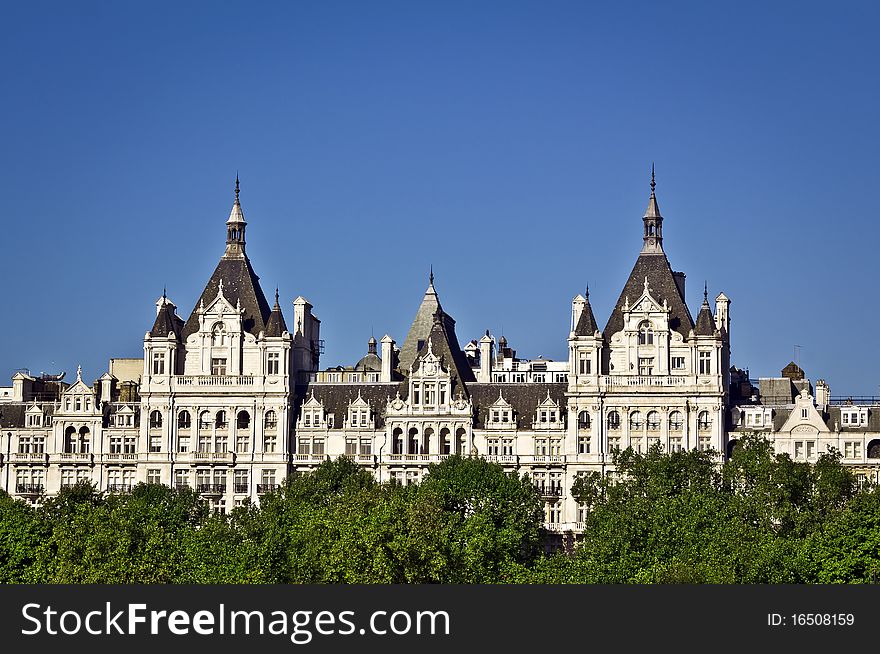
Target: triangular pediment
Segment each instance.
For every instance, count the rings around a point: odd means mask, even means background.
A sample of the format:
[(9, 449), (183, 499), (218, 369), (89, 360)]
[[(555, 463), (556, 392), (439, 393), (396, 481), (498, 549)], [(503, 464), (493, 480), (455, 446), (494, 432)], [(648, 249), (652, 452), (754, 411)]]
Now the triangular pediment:
[(779, 431), (794, 434), (815, 435), (829, 430), (821, 415), (813, 403), (813, 398), (804, 390), (795, 400), (795, 405), (788, 418)]
[(503, 393), (499, 390), (499, 397), (494, 403), (490, 405), (490, 408), (497, 409), (508, 408), (512, 408), (512, 405), (503, 397)]

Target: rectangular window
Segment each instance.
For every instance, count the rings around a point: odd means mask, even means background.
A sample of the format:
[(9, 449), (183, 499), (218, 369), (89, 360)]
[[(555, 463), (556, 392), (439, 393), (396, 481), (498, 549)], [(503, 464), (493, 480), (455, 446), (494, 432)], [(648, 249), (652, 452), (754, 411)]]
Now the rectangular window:
[(147, 469), (147, 484), (160, 484), (161, 473), (161, 469)]
[(794, 458), (799, 459), (804, 458), (804, 443), (801, 441), (796, 441), (794, 444), (795, 447), (794, 452)]
[(227, 358), (212, 358), (212, 366), (211, 368), (212, 372), (211, 374), (215, 376), (226, 376), (226, 368)]
[(499, 439), (487, 439), (487, 454), (490, 456), (499, 456)]
[(526, 373), (512, 373), (512, 383), (526, 383)]
[(355, 439), (347, 439), (345, 443), (345, 452), (346, 456), (352, 457), (357, 454), (357, 449), (358, 441)]
[(275, 474), (275, 470), (271, 469), (264, 469), (261, 473), (261, 482), (264, 487), (274, 487), (276, 478)]
[(270, 352), (267, 356), (267, 374), (271, 375), (275, 375), (279, 374), (280, 366), (280, 354), (276, 352)]
[(249, 443), (250, 439), (248, 435), (239, 432), (236, 436), (236, 452), (241, 453), (247, 453), (249, 449)]
[(367, 456), (372, 455), (372, 441), (369, 439), (361, 439), (360, 444), (360, 455)]
[(806, 441), (805, 446), (806, 444), (806, 456), (809, 460), (815, 456), (815, 445), (816, 445), (815, 441)]
[(159, 435), (150, 435), (150, 441), (149, 452), (161, 452), (161, 443), (162, 437)]
[(275, 434), (266, 434), (264, 437), (264, 452), (269, 453), (274, 453), (276, 450), (276, 444), (277, 442)]
[(312, 454), (316, 456), (324, 456), (324, 439), (315, 439), (313, 442), (313, 447)]
[(590, 374), (591, 370), (591, 361), (587, 352), (580, 352), (579, 357), (578, 368), (579, 374)]
[(123, 454), (134, 454), (136, 450), (136, 439), (131, 437), (124, 438), (124, 447)]
[(670, 440), (670, 452), (680, 452), (682, 449), (682, 441), (681, 437), (671, 437)]
[(681, 371), (685, 369), (685, 357), (681, 356), (673, 356), (671, 359), (671, 366), (672, 370)]
[(654, 364), (654, 357), (639, 357), (639, 376), (649, 376), (653, 374)]
[(506, 438), (502, 440), (502, 455), (507, 456), (513, 456), (514, 440), (512, 439)]
[(163, 375), (165, 371), (165, 352), (153, 352), (152, 369), (152, 375)]
[(234, 470), (234, 493), (248, 493), (248, 470)]
[(545, 456), (548, 454), (548, 450), (547, 439), (536, 439), (535, 444), (535, 454), (539, 456)]
[(802, 419), (807, 419), (808, 417), (808, 409), (804, 408), (801, 412)]
[(122, 454), (122, 437), (115, 436), (110, 438), (110, 454)]
[(590, 454), (590, 436), (580, 435), (578, 438), (578, 454)]
[(538, 374), (532, 374), (532, 381), (535, 383), (545, 383), (546, 377), (546, 375), (542, 373)]
[(699, 352), (699, 374), (705, 375), (711, 374), (711, 352)]
[(189, 471), (184, 469), (185, 470), (175, 470), (175, 485), (178, 489), (189, 486)]
[(178, 452), (185, 453), (189, 451), (190, 441), (189, 436), (180, 436), (178, 440)]

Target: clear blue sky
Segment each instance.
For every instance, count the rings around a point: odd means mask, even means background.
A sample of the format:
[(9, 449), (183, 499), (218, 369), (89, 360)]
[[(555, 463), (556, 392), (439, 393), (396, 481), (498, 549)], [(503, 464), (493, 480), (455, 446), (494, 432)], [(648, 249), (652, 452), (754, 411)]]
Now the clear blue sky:
[(589, 282), (596, 317), (603, 326), (640, 249), (651, 162), (656, 161), (666, 249), (673, 267), (688, 274), (688, 304), (696, 315), (705, 278), (713, 297), (722, 289), (732, 300), (732, 362), (758, 376), (778, 374), (800, 344), (800, 362), (812, 379), (827, 378), (834, 394), (878, 394), (880, 353), (869, 335), (880, 321), (876, 290), (878, 202), (878, 15), (877, 3), (723, 3), (450, 2), (144, 3), (7, 3), (4, 8), (1, 186), (4, 208), (4, 318), (0, 324), (0, 366), (6, 379), (17, 368), (72, 374), (80, 362), (89, 381), (105, 371), (110, 356), (139, 356), (164, 284), (186, 318), (222, 253), (236, 169), (241, 175), (249, 254), (268, 296), (278, 284), (290, 324), (292, 299), (301, 293), (314, 304), (327, 344), (322, 366), (355, 363), (372, 332), (403, 340), (434, 265), (438, 291), (464, 342), (488, 329), (504, 333), (522, 357), (565, 358), (571, 299)]

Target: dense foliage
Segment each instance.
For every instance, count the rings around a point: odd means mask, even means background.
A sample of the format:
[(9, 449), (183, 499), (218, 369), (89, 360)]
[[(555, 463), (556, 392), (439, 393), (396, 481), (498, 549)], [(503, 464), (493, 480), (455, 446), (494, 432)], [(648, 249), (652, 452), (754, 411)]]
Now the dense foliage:
[(263, 496), (260, 506), (245, 505), (226, 515), (211, 513), (192, 491), (142, 484), (128, 494), (101, 494), (85, 483), (74, 486), (34, 507), (0, 492), (0, 583), (797, 583), (873, 582), (880, 567), (880, 488), (859, 487), (836, 453), (825, 454), (812, 466), (775, 453), (766, 441), (751, 437), (741, 442), (728, 462), (719, 468), (710, 452), (689, 451), (666, 454), (656, 448), (643, 455), (628, 450), (617, 454), (615, 475), (587, 474), (577, 480), (571, 491), (587, 509), (583, 539), (570, 551), (544, 555), (541, 500), (526, 476), (519, 477), (481, 459), (454, 457), (431, 467), (421, 484), (377, 483), (370, 473), (344, 457), (323, 463), (314, 472), (290, 477), (278, 491)]

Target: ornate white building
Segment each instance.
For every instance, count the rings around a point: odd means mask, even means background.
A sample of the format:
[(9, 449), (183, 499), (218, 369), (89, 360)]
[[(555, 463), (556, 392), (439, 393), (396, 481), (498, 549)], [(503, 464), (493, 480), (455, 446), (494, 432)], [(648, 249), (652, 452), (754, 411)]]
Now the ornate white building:
[(275, 488), (289, 473), (314, 467), (329, 456), (348, 455), (383, 480), (418, 481), (429, 465), (453, 453), (481, 456), (532, 478), (545, 500), (547, 528), (556, 531), (577, 531), (583, 514), (568, 492), (578, 473), (608, 470), (614, 448), (710, 449), (725, 454), (744, 430), (765, 432), (796, 458), (812, 460), (829, 445), (846, 452), (848, 462), (868, 469), (873, 458), (880, 465), (880, 427), (872, 407), (833, 408), (824, 382), (818, 382), (815, 401), (809, 386), (767, 404), (739, 376), (730, 390), (730, 300), (720, 292), (712, 309), (706, 288), (695, 321), (686, 303), (684, 274), (672, 270), (663, 248), (663, 226), (653, 178), (639, 254), (603, 329), (598, 326), (588, 292), (573, 298), (567, 361), (520, 360), (505, 338), (484, 334), (460, 347), (454, 320), (442, 307), (432, 277), (400, 349), (391, 336), (369, 340), (367, 354), (353, 366), (319, 369), (320, 323), (303, 297), (293, 300), (292, 331), (288, 327), (276, 292), (271, 308), (244, 248), (246, 227), (236, 179), (235, 199), (226, 227), (226, 249), (191, 313), (185, 320), (165, 294), (157, 301), (155, 322), (145, 335), (143, 360), (111, 359), (110, 370), (88, 387), (80, 377), (71, 385), (56, 377), (15, 373), (12, 387), (0, 389), (0, 488), (33, 502), (83, 478), (110, 492), (124, 492), (140, 481), (194, 487), (219, 511)]

